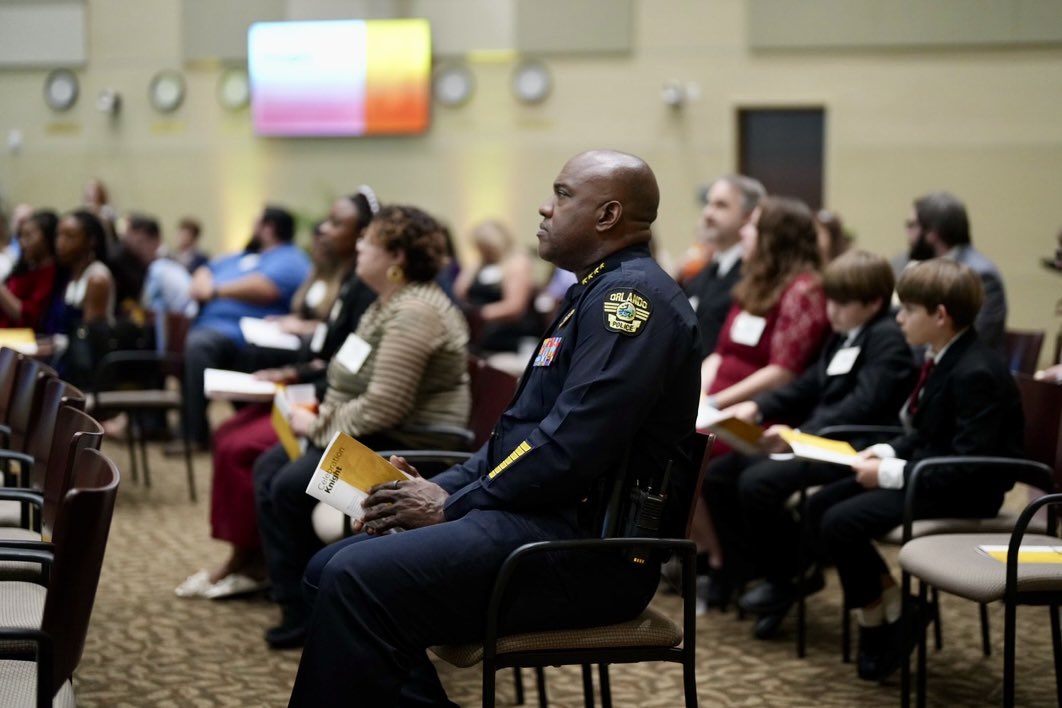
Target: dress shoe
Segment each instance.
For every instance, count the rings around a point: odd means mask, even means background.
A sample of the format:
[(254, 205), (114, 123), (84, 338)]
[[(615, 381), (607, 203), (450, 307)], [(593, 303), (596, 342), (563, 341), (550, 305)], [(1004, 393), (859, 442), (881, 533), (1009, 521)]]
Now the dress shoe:
[(775, 612), (764, 614), (758, 618), (754, 626), (753, 636), (758, 640), (766, 640), (774, 638), (778, 633), (784, 620), (791, 606), (787, 606), (783, 609)]
[(922, 634), (935, 615), (935, 606), (920, 602), (917, 598), (911, 597), (908, 603), (914, 614), (910, 635), (907, 642), (903, 642), (901, 620), (874, 627), (866, 627), (860, 628), (859, 652), (857, 670), (859, 678), (870, 681), (883, 681), (898, 669), (903, 661), (907, 660)]
[(287, 606), (282, 608), (282, 620), (280, 624), (267, 630), (265, 634), (265, 640), (271, 649), (284, 649), (297, 648), (303, 646), (306, 637), (307, 623), (306, 611), (303, 607)]
[(174, 592), (179, 597), (185, 598), (194, 597), (206, 597), (205, 593), (212, 587), (209, 577), (209, 572), (205, 569), (201, 569), (187, 578), (175, 588)]
[(801, 595), (806, 596), (819, 592), (825, 587), (825, 581), (822, 571), (816, 566), (807, 572), (803, 587), (798, 589), (796, 582), (786, 582), (766, 581), (755, 587), (741, 596), (738, 603), (741, 608), (749, 612), (762, 615), (774, 614), (787, 611), (790, 606), (799, 599)]

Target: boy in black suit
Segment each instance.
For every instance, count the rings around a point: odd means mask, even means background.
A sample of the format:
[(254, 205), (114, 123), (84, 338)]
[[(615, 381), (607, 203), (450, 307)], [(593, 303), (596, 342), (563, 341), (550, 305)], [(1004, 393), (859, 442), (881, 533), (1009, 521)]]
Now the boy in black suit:
[[(906, 433), (886, 443), (863, 450), (852, 468), (855, 477), (832, 483), (809, 499), (809, 517), (817, 519), (822, 549), (835, 561), (848, 606), (857, 608), (860, 630), (859, 677), (869, 680), (881, 680), (895, 669), (905, 652), (899, 641), (900, 592), (871, 540), (902, 523), (905, 484), (916, 461), (944, 455), (990, 455), (1016, 457), (1022, 456), (1023, 418), (1018, 389), (1001, 358), (979, 341), (972, 325), (984, 298), (980, 279), (968, 266), (939, 258), (913, 265), (902, 274), (896, 289), (902, 308), (896, 317), (910, 345), (927, 345), (925, 366), (900, 415)], [(937, 469), (919, 485), (914, 518), (995, 516), (1014, 480), (1006, 469), (971, 469), (958, 466)]]
[[(827, 342), (818, 361), (791, 384), (730, 408), (730, 412), (751, 423), (766, 420), (798, 424), (803, 432), (816, 433), (826, 427), (839, 424), (896, 424), (898, 411), (915, 378), (911, 352), (894, 320), (887, 314), (894, 283), (891, 267), (886, 259), (861, 250), (847, 252), (832, 262), (824, 271), (823, 284), (827, 299), (827, 314), (834, 333)], [(741, 596), (740, 604), (746, 610), (762, 616), (755, 629), (756, 638), (772, 637), (795, 598), (799, 529), (785, 502), (791, 494), (806, 486), (828, 483), (852, 474), (844, 466), (801, 461), (745, 460), (747, 466), (737, 479), (740, 532), (744, 547), (745, 563), (755, 575), (764, 575), (767, 581)], [(780, 426), (770, 426), (762, 439), (768, 452), (789, 452), (788, 446), (779, 435)], [(822, 585), (812, 582), (814, 590)]]

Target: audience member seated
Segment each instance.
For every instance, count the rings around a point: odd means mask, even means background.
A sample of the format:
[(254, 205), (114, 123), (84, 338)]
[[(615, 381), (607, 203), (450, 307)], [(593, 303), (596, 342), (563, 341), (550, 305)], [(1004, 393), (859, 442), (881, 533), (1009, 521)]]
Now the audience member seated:
[(133, 214), (129, 217), (124, 239), (126, 250), (146, 268), (143, 288), (139, 300), (140, 306), (153, 314), (156, 324), (156, 339), (160, 350), (165, 349), (165, 313), (177, 313), (193, 316), (197, 306), (191, 295), (191, 276), (179, 263), (162, 255), (161, 233), (157, 220), (149, 216)]
[(107, 236), (104, 227), (98, 218), (88, 211), (79, 209), (64, 215), (58, 223), (56, 242), (56, 258), (60, 266), (65, 267), (69, 274), (64, 296), (60, 330), (66, 334), (79, 322), (109, 321), (113, 319), (115, 308), (115, 285), (113, 277), (105, 264)]
[[(827, 298), (827, 315), (833, 332), (817, 362), (790, 384), (729, 408), (727, 412), (747, 422), (782, 421), (814, 435), (826, 427), (841, 424), (898, 425), (898, 411), (914, 383), (913, 355), (896, 323), (888, 313), (895, 282), (889, 261), (879, 256), (858, 250), (844, 253), (824, 270), (823, 288)], [(717, 482), (727, 477), (737, 484), (714, 484), (711, 499), (712, 517), (726, 548), (738, 548), (746, 577), (766, 577), (766, 581), (741, 597), (741, 608), (762, 616), (755, 629), (756, 638), (772, 637), (795, 598), (799, 547), (800, 529), (786, 503), (790, 496), (804, 487), (823, 484), (851, 476), (851, 471), (839, 465), (792, 460), (778, 461), (734, 453), (721, 459), (713, 473)], [(770, 425), (761, 440), (765, 453), (788, 453), (792, 451), (779, 435), (784, 425)]]
[[(626, 478), (632, 484), (658, 477), (693, 428), (698, 364), (695, 320), (678, 287), (651, 259), (647, 245), (659, 195), (653, 174), (642, 160), (620, 153), (596, 150), (571, 159), (555, 180), (555, 193), (541, 206), (540, 251), (542, 258), (578, 275), (547, 341), (510, 408), (503, 415), (490, 442), (467, 462), (429, 480), (415, 479), (377, 489), (366, 501), (366, 533), (323, 549), (306, 571), (306, 587), (314, 605), (311, 628), (289, 705), (327, 708), (355, 703), (366, 706), (451, 705), (425, 652), (426, 646), (481, 640), (485, 605), (500, 564), (515, 548), (532, 541), (598, 537), (612, 482)], [(647, 605), (658, 584), (658, 559), (633, 564), (625, 554), (546, 554), (515, 585), (502, 633), (615, 623), (633, 618)]]
[(701, 237), (707, 248), (712, 251), (711, 260), (685, 284), (684, 288), (697, 315), (702, 347), (702, 357), (706, 357), (715, 351), (717, 341), (732, 304), (731, 292), (742, 276), (742, 248), (740, 232), (765, 194), (764, 188), (758, 181), (742, 175), (731, 174), (718, 178), (708, 189), (702, 214)]
[(58, 216), (52, 210), (38, 210), (22, 223), (19, 231), (20, 255), (11, 273), (0, 287), (0, 327), (17, 327), (30, 328), (38, 332), (43, 332), (46, 317), (55, 298), (57, 276), (55, 258), (56, 235)]
[(0, 207), (0, 282), (4, 281), (12, 271), (19, 257), (19, 246), (17, 241), (18, 231), (10, 227), (6, 213)]
[[(777, 197), (765, 197), (741, 230), (744, 258), (743, 275), (733, 292), (734, 299), (715, 350), (702, 364), (702, 382), (707, 394), (706, 404), (719, 410), (789, 384), (816, 359), (829, 328), (826, 313), (826, 300), (818, 274), (820, 261), (812, 214), (801, 201)], [(725, 606), (733, 580), (724, 572), (726, 551), (714, 533), (708, 508), (700, 505), (695, 518), (697, 544), (708, 552), (708, 573), (716, 582), (707, 585), (707, 604)], [(704, 495), (710, 503), (718, 456), (706, 475)], [(724, 454), (729, 448), (718, 442), (714, 454)]]
[(815, 223), (819, 250), (824, 265), (828, 264), (845, 252), (849, 247), (851, 239), (845, 231), (842, 218), (835, 212), (821, 208), (815, 215)]
[[(900, 646), (899, 626), (902, 598), (887, 566), (872, 542), (902, 522), (906, 484), (915, 463), (928, 457), (955, 455), (985, 455), (1015, 457), (1022, 455), (1023, 415), (1018, 389), (1002, 359), (979, 339), (974, 323), (985, 296), (978, 275), (969, 267), (948, 259), (937, 258), (911, 266), (901, 276), (896, 289), (902, 306), (896, 318), (910, 346), (927, 346), (926, 361), (919, 379), (899, 415), (906, 433), (886, 443), (863, 449), (852, 469), (854, 475), (828, 485), (809, 498), (809, 520), (818, 531), (822, 552), (836, 564), (847, 606), (855, 609), (860, 628), (858, 677), (878, 681), (895, 670), (910, 648)], [(990, 517), (996, 514), (1014, 481), (1008, 470), (956, 466), (936, 469), (920, 483), (914, 509), (915, 518), (952, 517)], [(928, 608), (921, 608), (920, 617), (928, 617)]]
[(198, 248), (198, 243), (201, 233), (201, 226), (197, 219), (189, 217), (182, 217), (178, 223), (178, 230), (176, 248), (172, 255), (173, 259), (185, 267), (191, 274), (209, 262), (209, 255)]
[(499, 221), (489, 220), (481, 223), (473, 229), (472, 236), (480, 261), (477, 267), (461, 270), (454, 287), (455, 293), (462, 304), (474, 311), (483, 324), (479, 340), (473, 344), (480, 352), (516, 352), (524, 340), (537, 339), (541, 332), (541, 321), (533, 307), (534, 281), (532, 260), (524, 249), (518, 245), (509, 229)]
[(105, 184), (98, 178), (91, 178), (84, 184), (82, 204), (83, 209), (91, 213), (99, 219), (106, 236), (105, 242), (108, 255), (116, 244), (117, 234), (116, 224), (118, 220), (118, 213), (110, 203), (109, 194)]
[(409, 206), (383, 207), (358, 243), (357, 276), (377, 294), (377, 299), (364, 313), (353, 336), (370, 347), (364, 361), (338, 353), (328, 365), (328, 388), (316, 414), (302, 408), (294, 410), (290, 420), (293, 431), (310, 442), (303, 456), (291, 461), (281, 445), (274, 446), (255, 462), (254, 485), (258, 522), (274, 595), (282, 610), (282, 622), (265, 634), (270, 646), (277, 648), (301, 644), (305, 630), (306, 614), (301, 587), (302, 574), (309, 559), (322, 545), (314, 533), (310, 515), (317, 501), (304, 492), (325, 447), (336, 431), (345, 431), (373, 449), (440, 446), (442, 439), (431, 433), (412, 429), (427, 424), (467, 425), (470, 402), (467, 373), (468, 330), (463, 316), (434, 281), (446, 249), (439, 225), (426, 213)]
[(998, 268), (982, 254), (973, 248), (966, 206), (952, 194), (945, 192), (934, 192), (916, 199), (905, 223), (909, 246), (908, 261), (900, 263), (894, 262), (894, 267), (906, 267), (908, 262), (944, 257), (969, 266), (981, 279), (985, 301), (973, 325), (982, 341), (992, 350), (1002, 355), (1004, 346), (1007, 306), (1004, 284)]
[[(271, 404), (246, 405), (218, 428), (214, 436), (211, 517), (212, 537), (231, 544), (231, 552), (225, 562), (210, 570), (203, 569), (186, 579), (175, 591), (178, 596), (220, 598), (245, 593), (261, 587), (266, 578), (254, 507), (252, 468), (257, 457), (279, 441), (271, 420)], [(345, 278), (335, 305), (329, 305), (326, 334), (317, 349), (307, 346), (300, 352), (301, 360), (289, 366), (255, 372), (259, 378), (285, 384), (314, 383), (317, 389), (317, 400), (324, 399), (326, 390), (326, 364), (355, 329), (362, 315), (377, 296), (355, 274), (357, 242), (372, 218), (375, 198), (370, 202), (362, 191), (334, 203), (329, 218), (321, 226), (321, 241), (335, 260)]]
[(280, 207), (267, 206), (257, 221), (251, 241), (243, 252), (215, 259), (195, 272), (192, 279), (191, 294), (200, 304), (199, 314), (188, 335), (185, 347), (184, 395), (190, 438), (199, 449), (208, 448), (210, 435), (206, 414), (207, 403), (203, 388), (204, 370), (208, 368), (251, 370), (260, 367), (240, 355), (246, 345), (238, 324), (241, 317), (264, 317), (288, 312), (292, 296), (309, 272), (308, 257), (292, 243), (295, 234), (293, 216)]

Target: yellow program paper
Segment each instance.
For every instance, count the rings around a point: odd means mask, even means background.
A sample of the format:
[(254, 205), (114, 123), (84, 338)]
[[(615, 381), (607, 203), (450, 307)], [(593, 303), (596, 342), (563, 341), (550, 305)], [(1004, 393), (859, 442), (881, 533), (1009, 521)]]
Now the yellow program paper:
[(799, 458), (849, 466), (854, 463), (857, 457), (857, 452), (849, 443), (830, 439), (799, 432), (791, 429), (787, 429), (780, 432), (781, 437), (790, 445), (795, 456)]
[[(1019, 548), (1018, 563), (1029, 563), (1040, 564), (1044, 563), (1053, 564), (1062, 563), (1062, 546), (1048, 545), (1023, 545)], [(1002, 563), (1006, 563), (1009, 548), (1005, 545), (979, 545), (978, 550)]]
[(378, 454), (345, 433), (337, 431), (322, 456), (306, 490), (307, 494), (334, 507), (356, 520), (363, 516), (364, 511), (361, 505), (373, 486), (392, 481), (402, 481), (410, 477), (390, 464)]

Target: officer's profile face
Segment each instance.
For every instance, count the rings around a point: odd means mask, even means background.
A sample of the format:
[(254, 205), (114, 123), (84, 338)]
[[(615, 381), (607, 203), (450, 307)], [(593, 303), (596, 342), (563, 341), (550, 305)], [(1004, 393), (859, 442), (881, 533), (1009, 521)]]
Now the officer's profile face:
[(586, 267), (596, 248), (598, 237), (595, 227), (595, 217), (601, 192), (594, 169), (597, 165), (584, 155), (580, 155), (567, 162), (553, 183), (553, 195), (538, 208), (543, 219), (536, 235), (539, 242), (539, 255), (544, 259), (562, 268), (576, 272)]

